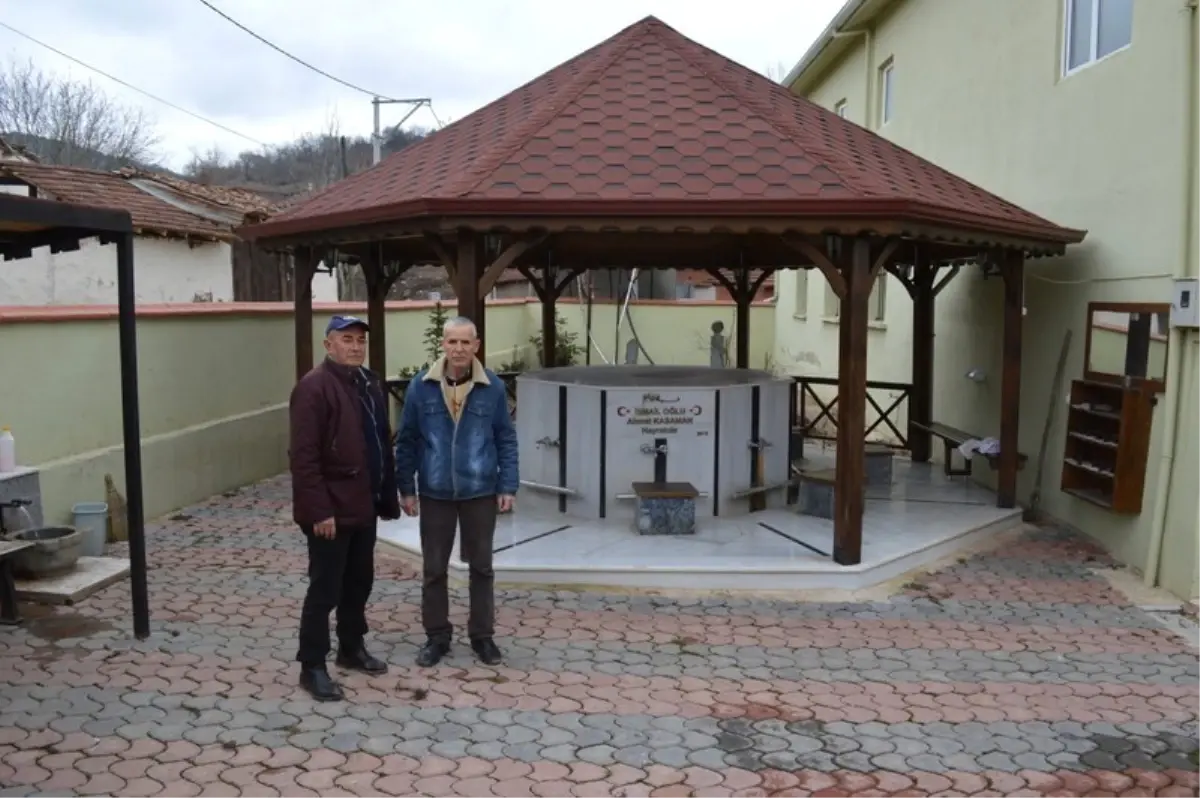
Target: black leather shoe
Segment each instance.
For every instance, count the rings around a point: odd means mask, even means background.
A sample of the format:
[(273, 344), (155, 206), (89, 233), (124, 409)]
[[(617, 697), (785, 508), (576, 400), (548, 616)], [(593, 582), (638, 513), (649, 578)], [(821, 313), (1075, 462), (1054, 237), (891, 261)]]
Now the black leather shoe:
[(450, 647), (450, 643), (443, 641), (429, 641), (419, 650), (416, 660), (418, 666), (426, 668), (435, 666), (449, 653)]
[(502, 655), (499, 648), (491, 638), (472, 640), (472, 648), (479, 660), (484, 664), (490, 666), (494, 666), (500, 664), (502, 660)]
[(300, 686), (304, 689), (317, 701), (325, 702), (342, 700), (344, 695), (339, 685), (333, 681), (325, 667), (304, 667), (301, 672), (300, 679)]
[(359, 671), (369, 674), (377, 675), (386, 673), (388, 669), (387, 664), (369, 654), (364, 647), (360, 646), (355, 652), (339, 652), (336, 661), (338, 667)]

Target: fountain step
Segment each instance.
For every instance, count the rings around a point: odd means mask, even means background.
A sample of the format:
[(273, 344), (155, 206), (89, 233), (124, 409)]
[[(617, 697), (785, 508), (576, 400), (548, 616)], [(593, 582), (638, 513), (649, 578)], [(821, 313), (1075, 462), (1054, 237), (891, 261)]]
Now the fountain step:
[(74, 569), (58, 576), (42, 579), (16, 579), (15, 584), (18, 600), (42, 604), (73, 604), (128, 576), (130, 568), (127, 560), (110, 557), (84, 557), (79, 558)]

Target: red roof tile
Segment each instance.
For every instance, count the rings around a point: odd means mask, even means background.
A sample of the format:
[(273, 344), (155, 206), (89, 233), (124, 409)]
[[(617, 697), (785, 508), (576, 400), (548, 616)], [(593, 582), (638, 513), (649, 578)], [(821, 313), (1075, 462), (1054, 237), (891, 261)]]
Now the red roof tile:
[(117, 172), (125, 178), (150, 180), (198, 200), (246, 214), (254, 214), (269, 215), (278, 210), (279, 206), (265, 197), (251, 190), (239, 187), (201, 184), (158, 172), (130, 167), (124, 167)]
[(504, 202), (527, 213), (539, 204), (565, 209), (571, 202), (595, 215), (621, 204), (624, 213), (650, 212), (649, 203), (668, 204), (681, 213), (727, 212), (737, 203), (748, 213), (812, 212), (922, 219), (985, 231), (1025, 234), (1056, 241), (1072, 241), (1081, 236), (1026, 211), (801, 97), (686, 37), (651, 16), (461, 120), (287, 210), (247, 234), (265, 236), (326, 229), (443, 211), (475, 209), (502, 214)]
[(233, 237), (231, 229), (173, 206), (141, 190), (119, 174), (82, 168), (13, 161), (0, 161), (0, 174), (7, 174), (33, 186), (51, 198), (64, 202), (128, 211), (131, 216), (135, 233), (144, 232), (169, 235), (187, 235), (215, 239), (229, 239)]

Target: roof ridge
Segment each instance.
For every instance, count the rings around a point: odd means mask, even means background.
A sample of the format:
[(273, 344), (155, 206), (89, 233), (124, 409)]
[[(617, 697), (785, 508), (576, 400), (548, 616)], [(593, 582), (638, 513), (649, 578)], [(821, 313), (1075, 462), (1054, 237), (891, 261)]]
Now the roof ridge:
[[(592, 85), (596, 79), (609, 69), (638, 41), (647, 34), (648, 27), (639, 28), (643, 23), (636, 23), (625, 29), (629, 39), (614, 48), (606, 58), (599, 58), (585, 70), (580, 72), (558, 95), (553, 103), (547, 103), (540, 113), (533, 114), (510, 135), (509, 141), (516, 143), (506, 147), (498, 147), (491, 158), (481, 159), (474, 164), (459, 184), (467, 184), (461, 191), (451, 191), (459, 196), (464, 196), (477, 189), (497, 169), (529, 142), (530, 138), (554, 119)], [(621, 37), (620, 32), (610, 42)]]
[[(677, 55), (749, 110), (765, 124), (816, 163), (820, 159), (833, 157), (833, 153), (828, 152), (826, 148), (813, 148), (800, 143), (804, 132), (796, 127), (792, 127), (793, 119), (780, 118), (760, 105), (757, 100), (727, 83), (723, 77), (712, 73), (703, 62), (698, 63), (691, 52), (682, 52), (676, 46), (678, 42), (669, 42), (665, 37), (663, 43)], [(674, 38), (681, 39), (691, 49), (698, 49), (711, 52), (709, 49), (664, 24), (662, 27), (674, 34)], [(831, 167), (823, 159), (819, 163), (836, 177), (843, 187), (849, 185), (844, 175)], [(779, 86), (779, 90), (787, 93), (791, 101), (808, 101)], [(768, 78), (754, 72), (757, 77), (776, 85)], [(814, 107), (824, 113), (831, 113), (813, 103)], [(737, 64), (741, 68), (753, 72), (743, 65)], [(728, 59), (723, 59), (732, 64), (738, 63)]]

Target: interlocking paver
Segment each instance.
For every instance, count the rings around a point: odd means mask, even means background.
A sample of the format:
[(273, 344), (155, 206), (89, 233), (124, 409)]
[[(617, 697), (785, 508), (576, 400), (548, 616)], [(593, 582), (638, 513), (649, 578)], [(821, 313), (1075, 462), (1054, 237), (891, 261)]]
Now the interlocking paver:
[(359, 794), (506, 795), (1197, 794), (1197, 653), (1122, 597), (1091, 569), (1112, 565), (1086, 542), (1053, 530), (1030, 531), (1018, 544), (916, 578), (888, 601), (815, 603), (738, 597), (505, 589), (498, 592), (498, 631), (507, 645), (504, 667), (480, 668), (461, 645), (437, 670), (409, 666), (421, 640), (418, 580), (409, 564), (381, 557), (371, 613), (373, 650), (393, 663), (387, 677), (342, 674), (350, 701), (315, 705), (295, 685), (294, 620), (305, 588), (303, 542), (290, 523), (286, 481), (271, 480), (179, 512), (148, 529), (154, 635), (145, 643), (130, 639), (128, 587), (116, 584), (76, 607), (36, 611), (28, 625), (0, 635), (0, 786), (4, 794), (177, 795)]

